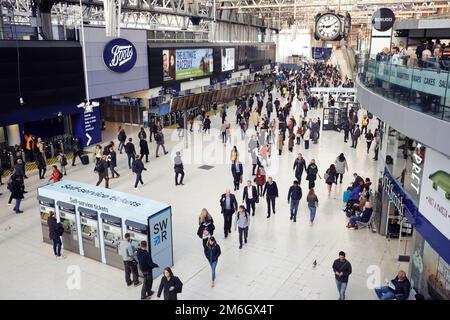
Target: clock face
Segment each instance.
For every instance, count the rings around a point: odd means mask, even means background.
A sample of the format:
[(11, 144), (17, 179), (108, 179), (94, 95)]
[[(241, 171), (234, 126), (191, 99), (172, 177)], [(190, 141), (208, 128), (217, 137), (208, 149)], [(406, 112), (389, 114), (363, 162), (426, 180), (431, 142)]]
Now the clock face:
[(324, 40), (334, 40), (339, 36), (341, 29), (341, 20), (334, 14), (324, 14), (317, 20), (316, 27), (316, 31), (320, 38)]

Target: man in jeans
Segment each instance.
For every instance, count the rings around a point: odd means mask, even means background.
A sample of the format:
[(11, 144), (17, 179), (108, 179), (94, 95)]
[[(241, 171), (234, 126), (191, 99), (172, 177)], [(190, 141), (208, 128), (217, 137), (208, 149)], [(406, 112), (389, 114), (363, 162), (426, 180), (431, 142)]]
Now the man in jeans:
[[(130, 239), (130, 234), (126, 233), (124, 236), (124, 240), (121, 241), (119, 245), (121, 254), (124, 262), (125, 278), (127, 285), (130, 286), (134, 283), (134, 286), (138, 286), (140, 283), (138, 278), (138, 274), (137, 263), (134, 257), (134, 251)], [(131, 280), (130, 276), (131, 272), (133, 275), (133, 283)]]
[(375, 288), (375, 291), (379, 299), (384, 300), (407, 300), (409, 297), (411, 288), (411, 284), (407, 278), (406, 273), (402, 270), (400, 270), (395, 279), (391, 280), (390, 285), (379, 288)]
[(338, 289), (339, 295), (339, 300), (345, 300), (345, 293), (347, 286), (349, 276), (352, 272), (352, 268), (350, 262), (346, 260), (345, 252), (341, 251), (339, 253), (339, 258), (335, 260), (332, 266), (335, 275), (336, 283)]
[(151, 255), (148, 251), (147, 241), (141, 241), (140, 247), (137, 251), (137, 257), (141, 271), (142, 271), (144, 280), (143, 285), (141, 291), (141, 299), (149, 299), (153, 295), (154, 291), (152, 291), (153, 278), (152, 269), (160, 267), (152, 261)]
[(297, 180), (295, 180), (293, 184), (290, 188), (288, 194), (288, 205), (290, 202), (290, 220), (293, 220), (295, 223), (298, 210), (299, 202), (302, 197), (302, 190)]
[(240, 244), (239, 249), (242, 249), (243, 243), (242, 238), (244, 237), (245, 244), (246, 242), (247, 244), (248, 232), (249, 225), (250, 219), (250, 215), (246, 210), (246, 208), (242, 205), (241, 205), (235, 219), (235, 229), (239, 229), (239, 242)]
[(125, 151), (127, 155), (128, 159), (128, 163), (129, 169), (132, 169), (132, 162), (133, 162), (136, 155), (136, 152), (134, 144), (132, 142), (132, 138), (130, 138), (129, 137), (128, 142), (125, 146)]

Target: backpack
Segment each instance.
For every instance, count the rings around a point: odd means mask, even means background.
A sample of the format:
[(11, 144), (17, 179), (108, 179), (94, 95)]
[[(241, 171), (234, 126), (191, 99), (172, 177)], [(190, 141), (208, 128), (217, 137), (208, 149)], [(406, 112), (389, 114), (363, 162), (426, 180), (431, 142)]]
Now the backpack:
[(59, 236), (62, 236), (65, 230), (64, 229), (64, 225), (63, 227), (62, 223), (58, 222), (60, 223), (57, 223), (56, 227), (56, 231)]
[(125, 153), (127, 153), (127, 154), (131, 152), (131, 144), (129, 143), (128, 142), (125, 146)]
[(157, 133), (155, 136), (155, 140), (156, 142), (160, 142), (161, 140), (161, 133)]
[(104, 167), (102, 162), (100, 161), (98, 161), (95, 167), (95, 170), (93, 170), (99, 173), (103, 173), (104, 171)]
[(64, 155), (61, 155), (61, 164), (62, 166), (66, 166), (67, 164), (67, 159), (66, 155), (62, 154)]
[[(245, 212), (245, 216), (248, 221), (248, 214), (246, 210)], [(238, 212), (237, 217), (237, 222), (239, 219), (240, 215)]]

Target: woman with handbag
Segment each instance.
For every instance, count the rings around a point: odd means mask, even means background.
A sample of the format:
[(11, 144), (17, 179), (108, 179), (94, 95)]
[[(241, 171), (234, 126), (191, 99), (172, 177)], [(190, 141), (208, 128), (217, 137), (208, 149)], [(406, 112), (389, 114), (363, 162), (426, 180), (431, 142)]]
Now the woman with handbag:
[(203, 243), (203, 247), (205, 248), (209, 238), (212, 236), (215, 229), (214, 222), (212, 216), (211, 216), (206, 208), (203, 208), (199, 217), (199, 227), (197, 233), (198, 237), (202, 239)]
[(326, 171), (324, 177), (325, 181), (328, 186), (328, 197), (330, 197), (333, 183), (337, 182), (336, 181), (337, 174), (335, 165), (333, 164), (331, 164), (329, 168)]
[(182, 292), (182, 288), (183, 284), (178, 277), (174, 276), (172, 271), (171, 268), (167, 267), (164, 270), (160, 285), (158, 290), (157, 297), (158, 298), (160, 298), (162, 292), (163, 294), (164, 292), (164, 300), (177, 300), (177, 294)]

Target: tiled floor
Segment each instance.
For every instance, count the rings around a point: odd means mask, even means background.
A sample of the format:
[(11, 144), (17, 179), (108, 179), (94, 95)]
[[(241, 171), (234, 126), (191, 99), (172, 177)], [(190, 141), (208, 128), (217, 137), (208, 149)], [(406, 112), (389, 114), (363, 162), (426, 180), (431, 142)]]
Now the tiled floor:
[[(376, 164), (366, 152), (363, 138), (356, 150), (343, 143), (342, 133), (327, 131), (321, 133), (320, 142), (307, 150), (296, 145), (293, 154), (285, 149), (281, 158), (273, 151), (271, 166), (267, 170), (277, 183), (280, 191), (276, 215), (266, 220), (266, 202), (260, 200), (255, 218), (251, 222), (248, 245), (239, 251), (237, 235), (235, 231), (225, 240), (223, 236), (223, 223), (219, 208), (219, 198), (226, 188), (233, 188), (229, 162), (230, 146), (224, 147), (218, 139), (219, 132), (212, 130), (210, 135), (190, 134), (189, 148), (182, 151), (186, 174), (184, 187), (174, 187), (172, 158), (177, 150), (183, 149), (184, 142), (178, 139), (176, 130), (165, 130), (166, 143), (171, 154), (155, 159), (155, 144), (150, 144), (151, 158), (143, 177), (145, 186), (137, 191), (133, 190), (133, 176), (127, 168), (125, 155), (119, 155), (118, 170), (122, 177), (110, 181), (110, 188), (139, 195), (171, 204), (173, 208), (174, 248), (174, 271), (184, 283), (181, 299), (337, 299), (337, 294), (331, 265), (340, 250), (345, 250), (354, 270), (347, 290), (347, 299), (375, 299), (374, 292), (366, 286), (374, 272), (367, 269), (370, 265), (380, 267), (380, 281), (394, 276), (399, 268), (408, 268), (407, 264), (398, 262), (396, 258), (397, 244), (367, 230), (348, 230), (345, 226), (347, 219), (342, 211), (342, 192), (351, 180), (353, 172), (375, 179)], [(36, 189), (45, 183), (33, 171), (26, 182), (28, 193), (22, 207), (24, 214), (14, 215), (7, 203), (9, 194), (3, 186), (0, 191), (4, 193), (0, 198), (0, 289), (0, 299), (139, 299), (141, 288), (125, 287), (123, 271), (69, 252), (66, 260), (55, 260), (50, 246), (42, 242), (39, 213), (36, 198)], [(305, 200), (301, 201), (297, 223), (289, 221), (289, 209), (286, 198), (288, 189), (294, 178), (292, 165), (298, 151), (308, 160), (315, 158), (321, 175), (342, 151), (346, 154), (351, 173), (344, 176), (344, 184), (332, 192), (332, 197), (328, 200), (325, 182), (318, 180), (316, 190), (320, 203), (314, 226), (309, 226)], [(198, 216), (203, 207), (207, 208), (215, 218), (217, 240), (223, 250), (217, 269), (216, 288), (210, 288), (210, 269), (203, 252), (201, 241), (196, 235)], [(80, 165), (69, 167), (67, 178), (93, 184), (98, 180), (93, 173), (93, 164), (87, 167)], [(241, 157), (246, 157), (244, 181), (251, 178), (251, 167), (246, 156), (246, 145), (241, 142), (239, 128), (233, 127)], [(103, 134), (104, 141), (115, 139), (117, 125), (108, 124), (108, 130)], [(72, 268), (81, 271), (80, 288), (72, 288), (71, 283), (74, 273)], [(127, 127), (128, 136), (137, 137), (138, 127)], [(228, 112), (230, 121), (235, 125), (234, 107)], [(219, 116), (213, 118), (213, 128), (220, 128)], [(213, 165), (211, 170), (198, 169), (203, 164)], [(303, 193), (307, 193), (307, 183), (302, 180)], [(321, 116), (320, 111), (312, 111), (310, 116)], [(293, 107), (297, 116), (300, 103)], [(154, 290), (159, 283), (159, 278), (154, 281)], [(238, 194), (238, 199), (242, 199), (242, 189)], [(314, 259), (318, 265), (313, 268)]]

